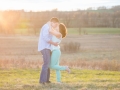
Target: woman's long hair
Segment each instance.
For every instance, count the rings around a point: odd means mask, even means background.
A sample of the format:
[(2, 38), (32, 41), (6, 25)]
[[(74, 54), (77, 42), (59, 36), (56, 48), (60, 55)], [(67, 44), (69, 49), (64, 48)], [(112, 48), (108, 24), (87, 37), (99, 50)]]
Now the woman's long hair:
[(60, 23), (59, 26), (59, 31), (62, 35), (62, 39), (63, 38), (65, 37), (67, 33), (67, 29), (65, 25), (62, 23)]

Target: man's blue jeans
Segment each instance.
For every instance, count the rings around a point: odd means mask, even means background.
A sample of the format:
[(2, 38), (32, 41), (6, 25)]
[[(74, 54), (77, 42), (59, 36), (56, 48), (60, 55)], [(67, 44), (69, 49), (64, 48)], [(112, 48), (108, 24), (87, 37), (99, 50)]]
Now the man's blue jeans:
[(43, 56), (43, 63), (41, 72), (40, 77), (39, 83), (41, 83), (48, 82), (50, 77), (50, 67), (49, 69), (50, 65), (51, 55), (51, 50), (47, 49), (43, 49), (41, 52)]

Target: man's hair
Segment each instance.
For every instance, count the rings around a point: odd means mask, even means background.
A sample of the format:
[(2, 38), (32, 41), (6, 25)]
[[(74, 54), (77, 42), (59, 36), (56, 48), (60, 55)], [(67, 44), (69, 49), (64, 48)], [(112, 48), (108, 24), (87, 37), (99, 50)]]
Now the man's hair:
[(59, 24), (59, 19), (55, 17), (53, 17), (49, 20), (52, 22), (58, 22)]
[(62, 23), (60, 23), (59, 26), (59, 31), (62, 35), (62, 39), (63, 38), (65, 37), (67, 33), (67, 29), (65, 25)]

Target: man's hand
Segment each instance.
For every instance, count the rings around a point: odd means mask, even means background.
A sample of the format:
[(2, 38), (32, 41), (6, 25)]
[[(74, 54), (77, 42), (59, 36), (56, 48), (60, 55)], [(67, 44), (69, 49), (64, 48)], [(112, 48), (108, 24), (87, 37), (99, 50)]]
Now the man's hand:
[(59, 45), (58, 42), (53, 42), (54, 47), (55, 46), (58, 46)]
[(47, 42), (55, 46), (58, 46), (60, 44), (57, 42), (56, 42), (51, 41)]

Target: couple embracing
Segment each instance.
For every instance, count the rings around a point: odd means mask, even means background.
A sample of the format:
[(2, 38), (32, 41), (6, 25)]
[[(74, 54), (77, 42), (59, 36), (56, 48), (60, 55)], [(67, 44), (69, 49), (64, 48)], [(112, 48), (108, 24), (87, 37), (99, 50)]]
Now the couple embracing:
[(61, 54), (60, 47), (59, 45), (63, 37), (64, 38), (66, 36), (67, 32), (66, 26), (62, 23), (59, 22), (58, 18), (54, 17), (50, 19), (51, 20), (46, 23), (46, 25), (45, 23), (41, 29), (40, 34), (38, 45), (38, 51), (40, 51), (43, 57), (43, 61), (42, 70), (41, 70), (39, 83), (43, 84), (43, 85), (47, 83), (51, 83), (49, 79), (50, 79), (50, 69), (52, 69), (56, 70), (56, 81), (59, 83), (61, 83), (61, 75), (60, 71), (62, 70), (66, 70), (69, 74), (70, 72), (70, 70), (68, 66), (60, 66), (59, 63), (60, 58)]

